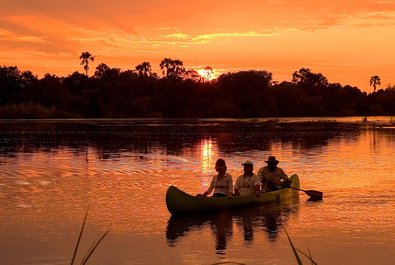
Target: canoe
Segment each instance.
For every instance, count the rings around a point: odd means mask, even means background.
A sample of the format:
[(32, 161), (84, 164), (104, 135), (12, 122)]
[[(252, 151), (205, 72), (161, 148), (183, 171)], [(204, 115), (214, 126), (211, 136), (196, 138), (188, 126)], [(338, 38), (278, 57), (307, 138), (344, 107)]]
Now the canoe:
[[(191, 195), (181, 190), (174, 186), (170, 186), (167, 191), (166, 196), (166, 203), (168, 211), (173, 215), (181, 215), (195, 213), (215, 211), (258, 206), (268, 202), (277, 201), (282, 201), (299, 196), (299, 191), (291, 188), (287, 188), (275, 191), (263, 193), (262, 192), (259, 198), (254, 195), (245, 196), (221, 197), (199, 197)], [(290, 177), (291, 183), (291, 187), (299, 189), (300, 187), (299, 177), (295, 174)]]

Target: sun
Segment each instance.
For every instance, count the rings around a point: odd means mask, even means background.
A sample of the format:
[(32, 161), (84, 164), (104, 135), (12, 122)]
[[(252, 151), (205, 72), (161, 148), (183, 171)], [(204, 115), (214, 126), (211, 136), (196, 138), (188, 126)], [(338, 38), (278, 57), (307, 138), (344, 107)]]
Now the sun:
[(198, 74), (206, 81), (210, 81), (215, 79), (217, 78), (212, 67), (208, 66), (207, 66), (202, 69), (197, 70)]

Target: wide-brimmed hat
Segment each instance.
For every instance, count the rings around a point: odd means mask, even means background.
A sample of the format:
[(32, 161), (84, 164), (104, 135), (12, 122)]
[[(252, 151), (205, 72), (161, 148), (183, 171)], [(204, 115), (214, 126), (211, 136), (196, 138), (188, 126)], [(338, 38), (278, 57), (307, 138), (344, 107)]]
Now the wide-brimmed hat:
[(244, 165), (242, 166), (246, 165), (250, 165), (253, 166), (253, 162), (249, 160), (246, 160), (245, 162), (240, 165)]
[(267, 160), (267, 161), (264, 162), (269, 163), (278, 164), (279, 162), (276, 158), (275, 156), (269, 156)]

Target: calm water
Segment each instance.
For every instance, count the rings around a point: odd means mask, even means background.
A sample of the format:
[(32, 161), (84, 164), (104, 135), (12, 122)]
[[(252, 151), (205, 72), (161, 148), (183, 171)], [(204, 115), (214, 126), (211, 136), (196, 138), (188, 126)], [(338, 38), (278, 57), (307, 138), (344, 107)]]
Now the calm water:
[[(45, 121), (0, 122), (0, 264), (69, 264), (86, 209), (89, 205), (89, 213), (85, 233), (82, 238), (81, 251), (77, 257), (77, 265), (92, 243), (108, 229), (112, 230), (93, 255), (89, 264), (209, 264), (222, 263), (263, 264), (296, 264), (283, 227), (287, 229), (296, 247), (305, 252), (310, 251), (318, 264), (395, 264), (395, 165), (393, 156), (395, 149), (395, 125), (373, 126), (369, 123), (360, 124), (361, 118), (342, 118), (339, 123), (327, 118), (325, 122), (313, 122), (309, 119), (263, 120), (136, 120)], [(253, 160), (257, 170), (272, 153), (280, 159), (280, 166), (289, 174), (298, 173), (303, 189), (316, 189), (324, 192), (324, 201), (312, 202), (301, 192), (299, 200), (229, 213), (172, 219), (165, 206), (165, 193), (168, 186), (173, 184), (194, 195), (204, 191), (214, 173), (213, 167), (217, 158), (222, 157), (227, 161), (229, 173), (235, 178), (243, 172), (240, 163), (247, 159)], [(380, 117), (381, 121), (388, 122), (390, 118)]]

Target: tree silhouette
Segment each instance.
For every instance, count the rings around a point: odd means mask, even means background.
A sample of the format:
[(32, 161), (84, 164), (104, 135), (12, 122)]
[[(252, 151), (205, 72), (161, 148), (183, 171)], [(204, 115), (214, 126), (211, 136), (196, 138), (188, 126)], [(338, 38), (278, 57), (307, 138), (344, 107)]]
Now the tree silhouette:
[(86, 72), (86, 76), (88, 76), (89, 65), (89, 61), (94, 61), (94, 59), (93, 55), (86, 51), (87, 52), (82, 52), (81, 57), (80, 55), (80, 59), (82, 59), (81, 63), (79, 64), (83, 65)]
[(381, 80), (379, 76), (377, 75), (375, 75), (371, 77), (370, 80), (370, 86), (373, 86), (374, 90), (375, 93), (376, 91), (376, 86), (380, 86), (381, 84)]
[[(154, 73), (149, 73), (149, 64), (141, 64), (141, 75), (135, 70), (122, 71), (118, 68), (112, 68), (101, 62), (97, 67), (93, 77), (89, 78), (85, 73), (76, 72), (66, 77), (47, 74), (40, 79), (30, 71), (21, 71), (15, 66), (0, 66), (0, 118), (87, 118), (91, 117), (100, 118), (164, 117), (168, 118), (233, 117), (249, 117), (332, 116), (350, 116), (395, 115), (395, 86), (379, 90), (380, 78), (372, 75), (371, 86), (377, 86), (378, 91), (368, 94), (348, 85), (344, 86), (338, 83), (329, 83), (322, 74), (312, 72), (307, 68), (302, 68), (294, 73), (292, 82), (273, 83), (272, 73), (265, 71), (242, 71), (223, 74), (208, 82), (193, 69), (184, 69), (181, 61), (167, 58), (161, 62), (165, 74), (161, 79)], [(87, 59), (89, 63), (93, 57), (89, 55)]]
[(151, 66), (149, 62), (143, 62), (143, 63), (136, 66), (135, 68), (138, 72), (140, 76), (146, 76), (151, 75), (151, 70), (152, 72)]
[(96, 70), (94, 76), (95, 77), (107, 82), (110, 81), (115, 81), (120, 75), (121, 69), (119, 68), (111, 68), (105, 64), (103, 62), (96, 67)]
[(167, 77), (174, 76), (178, 76), (182, 75), (185, 70), (185, 69), (183, 66), (183, 62), (180, 60), (173, 60), (169, 58), (165, 58), (161, 61), (160, 66), (161, 70), (162, 68), (162, 74), (166, 76)]
[(324, 87), (328, 86), (328, 82), (327, 78), (320, 73), (317, 74), (312, 72), (309, 68), (302, 68), (297, 71), (294, 72), (292, 76), (292, 82), (296, 84), (300, 85), (303, 87)]
[(103, 78), (110, 69), (110, 67), (103, 63), (99, 64), (96, 68), (96, 70), (94, 76), (97, 78)]
[(196, 70), (192, 69), (188, 69), (183, 72), (182, 76), (184, 80), (190, 79), (197, 83), (205, 81), (204, 80), (204, 79)]

